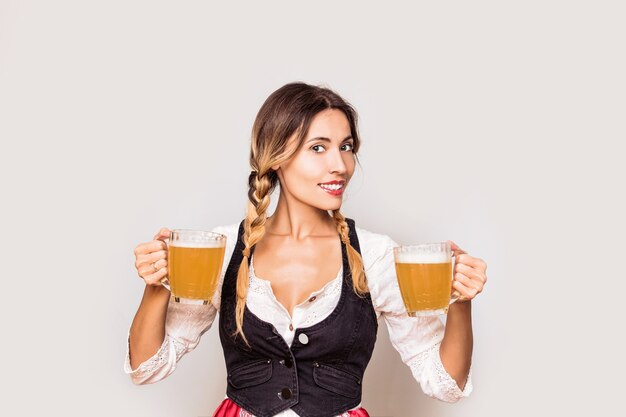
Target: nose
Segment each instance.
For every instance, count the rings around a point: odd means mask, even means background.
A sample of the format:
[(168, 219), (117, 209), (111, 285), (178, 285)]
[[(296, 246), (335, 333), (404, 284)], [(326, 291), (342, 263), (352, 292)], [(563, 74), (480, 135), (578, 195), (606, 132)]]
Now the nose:
[(330, 173), (345, 174), (347, 171), (347, 166), (341, 151), (336, 149), (332, 152), (328, 152), (329, 156), (329, 162)]

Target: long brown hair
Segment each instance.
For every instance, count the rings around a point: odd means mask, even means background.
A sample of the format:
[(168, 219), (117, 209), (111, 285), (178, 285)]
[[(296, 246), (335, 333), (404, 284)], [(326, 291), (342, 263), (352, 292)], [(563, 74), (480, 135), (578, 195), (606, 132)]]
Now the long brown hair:
[[(239, 267), (236, 286), (237, 299), (236, 310), (236, 330), (233, 335), (241, 334), (245, 342), (249, 346), (248, 340), (243, 332), (243, 319), (249, 281), (249, 259), (252, 247), (261, 240), (264, 235), (270, 196), (279, 182), (278, 175), (271, 167), (285, 162), (292, 158), (302, 145), (314, 116), (325, 109), (337, 109), (342, 111), (348, 119), (353, 141), (353, 151), (355, 158), (360, 146), (357, 124), (357, 114), (353, 107), (336, 93), (328, 88), (297, 82), (287, 84), (272, 93), (266, 100), (258, 112), (252, 129), (250, 159), (252, 171), (249, 176), (249, 182), (247, 215), (244, 224), (243, 241), (245, 245), (242, 262)], [(347, 255), (351, 272), (353, 289), (359, 296), (365, 295), (368, 291), (361, 255), (351, 246), (348, 233), (349, 227), (342, 213), (337, 208), (332, 214), (338, 232), (347, 249)], [(297, 134), (295, 142), (288, 143), (293, 134)]]

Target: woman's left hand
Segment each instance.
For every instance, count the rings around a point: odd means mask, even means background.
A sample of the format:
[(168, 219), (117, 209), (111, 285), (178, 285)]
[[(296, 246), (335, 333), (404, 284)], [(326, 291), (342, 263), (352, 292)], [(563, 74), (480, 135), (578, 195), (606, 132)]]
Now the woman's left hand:
[(482, 292), (487, 279), (486, 273), (487, 265), (482, 259), (470, 256), (453, 242), (449, 241), (456, 260), (453, 273), (453, 277), (452, 288), (457, 290), (460, 294), (458, 301), (468, 301), (472, 299)]

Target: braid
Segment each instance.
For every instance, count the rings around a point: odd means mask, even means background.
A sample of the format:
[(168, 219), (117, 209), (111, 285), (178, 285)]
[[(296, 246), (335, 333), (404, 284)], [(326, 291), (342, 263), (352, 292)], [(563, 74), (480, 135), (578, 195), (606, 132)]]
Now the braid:
[(253, 170), (249, 176), (249, 189), (248, 194), (249, 200), (246, 218), (244, 222), (244, 228), (243, 241), (245, 246), (243, 250), (243, 258), (238, 271), (236, 286), (237, 301), (235, 314), (237, 327), (234, 336), (240, 333), (246, 344), (250, 347), (249, 343), (243, 332), (243, 320), (249, 282), (249, 260), (252, 247), (261, 240), (265, 232), (265, 225), (267, 218), (267, 209), (270, 203), (270, 196), (275, 184), (275, 173), (271, 171), (263, 175), (259, 175), (257, 171)]
[(345, 245), (347, 250), (347, 255), (352, 276), (353, 289), (357, 295), (363, 295), (369, 292), (362, 259), (358, 251), (351, 245), (349, 237), (349, 227), (343, 215), (339, 209), (332, 211), (334, 220), (342, 241)]

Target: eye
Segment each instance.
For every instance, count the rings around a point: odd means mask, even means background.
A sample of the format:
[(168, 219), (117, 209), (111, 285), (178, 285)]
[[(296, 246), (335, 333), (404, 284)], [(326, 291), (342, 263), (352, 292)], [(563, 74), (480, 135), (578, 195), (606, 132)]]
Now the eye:
[[(316, 144), (318, 145), (313, 145), (310, 149), (314, 151), (316, 153), (322, 153), (321, 151), (317, 151), (314, 149), (320, 147), (324, 149), (324, 146), (320, 144)], [(347, 146), (349, 147), (348, 151), (353, 151), (354, 147), (355, 146), (351, 143), (347, 143), (342, 146), (343, 147)]]

